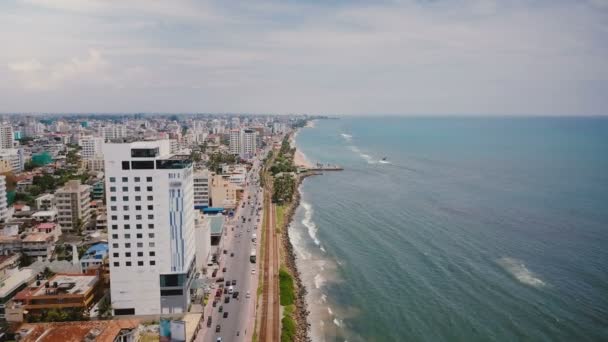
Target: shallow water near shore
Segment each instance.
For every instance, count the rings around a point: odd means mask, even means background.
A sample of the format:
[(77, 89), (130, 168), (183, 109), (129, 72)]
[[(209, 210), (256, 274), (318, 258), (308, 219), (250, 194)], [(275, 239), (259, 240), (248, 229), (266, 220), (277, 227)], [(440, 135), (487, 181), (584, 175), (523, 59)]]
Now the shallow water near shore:
[(300, 187), (302, 198), (289, 230), (307, 296), (311, 337), (316, 341), (507, 341), (517, 340), (588, 341), (608, 339), (608, 196), (608, 120), (596, 118), (359, 118), (317, 121), (315, 127), (301, 129), (295, 142), (312, 162), (341, 164), (346, 170), (307, 178)]

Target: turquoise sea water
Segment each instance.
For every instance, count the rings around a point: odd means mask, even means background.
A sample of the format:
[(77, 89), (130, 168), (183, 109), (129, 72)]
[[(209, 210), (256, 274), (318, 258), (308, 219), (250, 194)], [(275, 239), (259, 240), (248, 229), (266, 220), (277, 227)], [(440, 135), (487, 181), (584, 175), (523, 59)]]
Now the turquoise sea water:
[(303, 200), (297, 211), (291, 232), (304, 282), (309, 291), (308, 298), (313, 340), (321, 341), (608, 341), (608, 118), (359, 118), (316, 121), (316, 128), (305, 128), (298, 133), (296, 144), (311, 161), (341, 164), (346, 170), (306, 179), (301, 188)]

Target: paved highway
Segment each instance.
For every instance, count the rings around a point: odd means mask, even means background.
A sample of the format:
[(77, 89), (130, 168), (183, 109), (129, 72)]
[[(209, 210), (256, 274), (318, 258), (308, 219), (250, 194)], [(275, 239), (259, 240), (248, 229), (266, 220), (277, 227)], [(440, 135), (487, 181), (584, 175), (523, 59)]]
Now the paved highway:
[[(215, 297), (215, 291), (220, 287), (218, 282), (212, 291), (208, 303), (204, 310), (203, 327), (199, 332), (196, 341), (215, 342), (220, 336), (222, 342), (251, 341), (255, 322), (255, 304), (258, 281), (258, 273), (259, 257), (256, 263), (250, 263), (251, 248), (256, 248), (256, 256), (260, 253), (259, 242), (261, 237), (262, 209), (258, 213), (258, 208), (262, 207), (263, 195), (258, 184), (261, 161), (256, 159), (251, 170), (247, 176), (247, 185), (242, 199), (235, 213), (234, 218), (227, 220), (224, 226), (225, 235), (221, 244), (227, 253), (220, 256), (220, 269), (216, 278), (223, 277), (225, 286), (226, 281), (237, 280), (233, 290), (239, 292), (238, 298), (232, 298), (232, 295), (224, 294), (220, 297)], [(212, 306), (213, 300), (219, 299), (216, 308)], [(211, 326), (207, 328), (207, 320), (211, 316)], [(254, 233), (257, 237), (256, 242), (251, 241)], [(223, 302), (227, 296), (231, 299), (228, 303)], [(220, 325), (220, 331), (216, 332), (216, 325)], [(228, 318), (223, 317), (224, 312), (228, 312)], [(220, 272), (226, 266), (226, 273)], [(246, 298), (248, 291), (251, 297)], [(245, 217), (245, 224), (241, 218)], [(223, 312), (219, 312), (220, 305)]]

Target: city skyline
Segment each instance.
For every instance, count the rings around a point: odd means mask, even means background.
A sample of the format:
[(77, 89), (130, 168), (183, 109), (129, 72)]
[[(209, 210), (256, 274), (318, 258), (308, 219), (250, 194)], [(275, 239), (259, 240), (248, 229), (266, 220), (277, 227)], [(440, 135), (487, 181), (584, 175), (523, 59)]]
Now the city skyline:
[(608, 84), (608, 48), (603, 43), (607, 33), (608, 2), (600, 0), (576, 1), (520, 1), (507, 4), (495, 1), (465, 0), (460, 1), (334, 2), (281, 3), (269, 1), (250, 3), (131, 1), (13, 0), (0, 3), (0, 36), (5, 43), (0, 62), (3, 113), (54, 112), (104, 112), (303, 113), (337, 115), (383, 114), (388, 115), (604, 115), (608, 101), (603, 94)]

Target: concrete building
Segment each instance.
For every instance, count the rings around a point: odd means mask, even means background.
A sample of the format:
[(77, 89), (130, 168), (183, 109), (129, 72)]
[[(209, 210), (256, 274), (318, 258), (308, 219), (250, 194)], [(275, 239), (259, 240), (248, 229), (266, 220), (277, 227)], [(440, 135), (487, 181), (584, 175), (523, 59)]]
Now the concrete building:
[(90, 186), (81, 184), (80, 180), (72, 180), (67, 182), (65, 186), (59, 189), (55, 192), (56, 204), (58, 215), (58, 221), (63, 230), (73, 230), (77, 228), (79, 223), (83, 224), (82, 228), (85, 229), (89, 223), (90, 215)]
[(7, 201), (6, 182), (6, 178), (4, 175), (0, 175), (0, 223), (6, 222), (8, 218), (8, 206)]
[(230, 132), (229, 149), (230, 153), (236, 155), (240, 155), (241, 147), (241, 131), (238, 129), (231, 129)]
[(95, 156), (89, 159), (83, 159), (82, 162), (84, 165), (85, 169), (91, 172), (103, 172), (104, 170), (104, 160), (102, 156)]
[(242, 134), (241, 153), (241, 158), (245, 159), (249, 159), (253, 158), (256, 152), (257, 146), (257, 132), (252, 129), (244, 129)]
[(2, 281), (0, 285), (0, 322), (6, 322), (6, 305), (17, 293), (25, 288), (36, 276), (37, 272), (30, 268), (23, 268), (19, 270), (14, 269), (14, 271), (5, 278)]
[(204, 216), (202, 212), (198, 211), (195, 216), (195, 228), (196, 250), (196, 265), (198, 270), (203, 270), (203, 268), (206, 268), (211, 261), (211, 222)]
[(95, 137), (87, 136), (89, 137), (84, 137), (79, 140), (79, 145), (82, 147), (80, 152), (82, 159), (88, 159), (97, 158), (101, 157), (103, 160), (103, 153), (102, 151), (104, 140), (102, 137)]
[(108, 320), (104, 321), (96, 320), (87, 321), (67, 322), (35, 323), (22, 323), (17, 329), (18, 342), (37, 342), (46, 341), (55, 342), (59, 341), (64, 342), (74, 341), (93, 342), (133, 342), (142, 341), (140, 331), (146, 331), (140, 328), (140, 321), (132, 319), (124, 319), (122, 320)]
[(235, 185), (230, 182), (230, 175), (221, 175), (213, 174), (211, 177), (211, 183), (210, 190), (211, 197), (210, 206), (215, 207), (221, 208), (232, 209), (236, 208), (237, 203), (238, 199), (239, 188)]
[(210, 174), (208, 170), (197, 170), (194, 174), (193, 180), (194, 202), (194, 209), (202, 209), (209, 206), (209, 197), (210, 193), (209, 184), (209, 180)]
[(169, 140), (122, 144), (106, 144), (104, 148), (106, 177), (106, 197), (109, 233), (112, 307), (115, 315), (151, 315), (186, 312), (190, 301), (190, 288), (196, 265), (194, 228), (193, 175), (192, 163), (187, 156), (171, 155)]
[(17, 173), (23, 171), (24, 167), (25, 160), (24, 158), (23, 149), (19, 148), (9, 148), (7, 149), (0, 149), (0, 161), (4, 161), (10, 165), (11, 172)]
[(14, 133), (12, 125), (4, 123), (6, 124), (0, 124), (0, 149), (11, 149), (14, 147), (15, 143), (14, 137)]
[(55, 196), (52, 194), (45, 194), (41, 195), (35, 199), (36, 207), (37, 210), (46, 211), (54, 210), (55, 208)]
[(43, 259), (47, 259), (51, 257), (55, 247), (55, 236), (53, 235), (41, 232), (27, 234), (22, 240), (22, 253), (31, 257), (36, 258), (40, 257)]
[(127, 131), (126, 126), (117, 124), (118, 125), (113, 125), (103, 126), (99, 128), (99, 134), (106, 140), (104, 141), (109, 141), (117, 139), (126, 138), (127, 136)]

